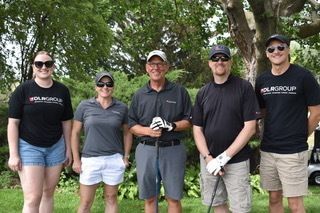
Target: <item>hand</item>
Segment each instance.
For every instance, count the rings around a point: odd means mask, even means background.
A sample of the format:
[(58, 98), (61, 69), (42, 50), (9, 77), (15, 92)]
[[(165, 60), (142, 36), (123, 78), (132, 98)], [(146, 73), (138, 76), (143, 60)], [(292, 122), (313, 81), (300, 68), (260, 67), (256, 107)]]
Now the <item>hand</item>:
[(220, 171), (231, 158), (228, 156), (227, 155), (225, 151), (224, 152), (215, 158), (210, 161), (209, 162), (206, 167), (207, 171), (211, 174), (217, 175)]
[(226, 151), (224, 151), (224, 152), (217, 156), (216, 158), (218, 162), (221, 167), (224, 167), (231, 158), (232, 157), (227, 156)]
[(72, 154), (70, 149), (68, 147), (66, 150), (66, 158), (63, 164), (64, 168), (65, 167), (71, 166), (73, 159), (72, 158)]
[(129, 165), (132, 163), (130, 162), (128, 157), (124, 156), (123, 158), (123, 162), (124, 162), (126, 168), (130, 166)]
[(13, 171), (20, 171), (22, 169), (22, 165), (21, 160), (19, 156), (10, 156), (8, 162), (8, 164), (9, 168)]
[(207, 171), (211, 174), (214, 173), (214, 175), (217, 175), (221, 169), (222, 168), (219, 163), (216, 159), (215, 157), (214, 159), (210, 160), (206, 167)]
[(79, 174), (82, 172), (81, 165), (81, 161), (79, 160), (74, 160), (72, 166), (73, 171)]
[(170, 131), (174, 130), (174, 125), (171, 123), (160, 117), (154, 117), (150, 126), (153, 130), (157, 130), (161, 128), (168, 130), (166, 131)]

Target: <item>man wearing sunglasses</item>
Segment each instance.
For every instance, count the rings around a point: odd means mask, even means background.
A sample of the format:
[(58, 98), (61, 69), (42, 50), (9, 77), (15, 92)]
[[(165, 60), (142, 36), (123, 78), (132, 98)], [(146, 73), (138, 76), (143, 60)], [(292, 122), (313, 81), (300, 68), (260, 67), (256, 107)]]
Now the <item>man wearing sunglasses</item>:
[(282, 198), (287, 196), (289, 208), (294, 212), (305, 212), (303, 201), (303, 196), (307, 195), (308, 189), (307, 167), (308, 159), (308, 149), (307, 138), (315, 129), (320, 119), (320, 92), (318, 84), (311, 72), (297, 65), (290, 64), (290, 40), (284, 35), (276, 34), (269, 37), (266, 43), (266, 53), (267, 57), (271, 63), (271, 70), (267, 70), (257, 78), (255, 88), (259, 103), (264, 119), (264, 129), (263, 138), (261, 144), (261, 161), (260, 166), (261, 186), (269, 192), (269, 211), (275, 213), (284, 212)]
[(251, 208), (251, 191), (249, 177), (249, 161), (250, 149), (247, 143), (256, 130), (256, 121), (259, 117), (259, 108), (253, 88), (249, 82), (231, 74), (231, 68), (232, 62), (229, 48), (223, 45), (217, 45), (212, 47), (209, 56), (209, 66), (212, 72), (212, 81), (208, 83), (200, 89), (196, 97), (192, 118), (194, 138), (198, 149), (200, 153), (201, 183), (202, 202), (210, 208), (213, 206), (215, 212), (220, 212), (224, 213), (229, 212), (228, 199), (231, 212), (250, 212)]

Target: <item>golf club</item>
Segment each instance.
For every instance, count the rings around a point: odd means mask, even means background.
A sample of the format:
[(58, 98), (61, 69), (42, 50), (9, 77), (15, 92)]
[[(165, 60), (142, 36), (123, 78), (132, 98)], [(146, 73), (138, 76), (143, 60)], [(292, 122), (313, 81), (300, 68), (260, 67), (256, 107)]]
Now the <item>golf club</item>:
[(210, 205), (209, 205), (207, 213), (210, 213), (212, 206), (214, 198), (215, 197), (218, 185), (221, 178), (220, 175), (218, 175), (217, 180), (214, 186), (212, 195)]
[(158, 193), (159, 189), (158, 188), (160, 184), (159, 183), (160, 179), (159, 181), (159, 137), (157, 137), (156, 140), (156, 166), (155, 165), (156, 171), (155, 170), (156, 174), (156, 195), (155, 208), (155, 212), (158, 213)]

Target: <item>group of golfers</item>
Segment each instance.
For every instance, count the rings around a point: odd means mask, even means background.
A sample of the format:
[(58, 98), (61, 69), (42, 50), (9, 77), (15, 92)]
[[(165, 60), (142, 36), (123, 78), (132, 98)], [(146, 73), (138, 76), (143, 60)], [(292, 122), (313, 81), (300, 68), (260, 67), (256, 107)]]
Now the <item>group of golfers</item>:
[[(256, 132), (258, 122), (262, 122), (261, 158), (260, 167), (261, 185), (269, 194), (269, 212), (276, 213), (284, 212), (283, 197), (287, 198), (291, 213), (306, 213), (302, 197), (308, 194), (307, 166), (308, 162), (308, 149), (307, 138), (316, 128), (320, 119), (320, 87), (311, 72), (299, 66), (290, 63), (290, 39), (283, 35), (275, 34), (266, 39), (266, 55), (271, 63), (271, 69), (264, 72), (256, 80), (255, 88), (247, 81), (231, 74), (232, 56), (229, 47), (222, 45), (214, 45), (210, 50), (208, 64), (212, 72), (212, 80), (203, 86), (198, 92), (193, 106), (186, 89), (180, 85), (169, 81), (166, 76), (170, 68), (169, 60), (163, 51), (155, 50), (148, 53), (145, 68), (150, 80), (134, 94), (129, 107), (113, 97), (115, 81), (110, 72), (99, 72), (95, 78), (95, 86), (96, 96), (80, 103), (73, 114), (69, 91), (64, 85), (52, 79), (55, 64), (52, 56), (43, 50), (37, 53), (32, 64), (34, 78), (18, 86), (11, 96), (9, 103), (8, 138), (10, 154), (8, 164), (11, 169), (19, 173), (24, 197), (23, 213), (53, 213), (53, 196), (63, 166), (72, 166), (73, 170), (80, 174), (80, 203), (77, 213), (90, 212), (99, 183), (104, 182), (105, 212), (118, 212), (117, 196), (119, 183), (123, 182), (125, 168), (130, 164), (129, 157), (134, 135), (138, 142), (135, 152), (135, 157), (139, 190), (139, 198), (144, 200), (144, 209), (146, 213), (158, 212), (158, 197), (162, 183), (169, 213), (182, 213), (182, 200), (186, 162), (186, 150), (183, 141), (186, 135), (186, 131), (192, 127), (194, 140), (200, 154), (200, 184), (203, 204), (217, 213), (224, 213), (228, 212), (241, 213), (251, 212), (252, 199), (250, 181), (250, 165), (249, 158), (252, 152), (247, 143)], [(82, 131), (84, 132), (84, 145), (80, 144)]]

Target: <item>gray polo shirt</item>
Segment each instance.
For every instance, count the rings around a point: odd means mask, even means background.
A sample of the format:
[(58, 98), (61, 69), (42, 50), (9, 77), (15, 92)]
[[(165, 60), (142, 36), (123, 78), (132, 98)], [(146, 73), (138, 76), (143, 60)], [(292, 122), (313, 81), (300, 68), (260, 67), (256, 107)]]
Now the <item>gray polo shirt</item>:
[(82, 151), (82, 157), (104, 156), (111, 155), (117, 153), (123, 154), (123, 140), (122, 125), (128, 123), (128, 110), (127, 106), (123, 103), (113, 98), (112, 103), (107, 109), (103, 109), (99, 103), (97, 102), (95, 98), (93, 98), (86, 100), (82, 101), (77, 108), (75, 114), (74, 119), (83, 123), (84, 128), (85, 138), (84, 145)]
[[(183, 120), (190, 120), (191, 116), (192, 106), (190, 98), (188, 93), (186, 89), (180, 85), (171, 82), (166, 80), (164, 88), (158, 92), (154, 90), (147, 84), (136, 92), (133, 97), (129, 111), (129, 118), (128, 122), (130, 128), (135, 125), (139, 124), (143, 126), (150, 126), (151, 122), (154, 117), (159, 116), (168, 121), (173, 122)], [(175, 131), (171, 132), (163, 131), (162, 136), (158, 139), (168, 141), (175, 139), (182, 139), (185, 135), (185, 133), (181, 131), (177, 132)], [(139, 138), (142, 140), (153, 140), (155, 139), (147, 136), (144, 136)]]

